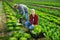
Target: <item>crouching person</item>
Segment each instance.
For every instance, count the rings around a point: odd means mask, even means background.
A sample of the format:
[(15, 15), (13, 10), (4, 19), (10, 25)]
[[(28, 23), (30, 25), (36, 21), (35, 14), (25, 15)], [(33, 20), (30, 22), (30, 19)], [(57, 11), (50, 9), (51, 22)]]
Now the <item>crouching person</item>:
[(38, 17), (35, 13), (35, 10), (33, 9), (32, 8), (31, 13), (29, 16), (29, 21), (27, 21), (25, 22), (25, 26), (31, 30), (33, 30), (34, 29), (34, 25), (37, 25), (38, 23)]

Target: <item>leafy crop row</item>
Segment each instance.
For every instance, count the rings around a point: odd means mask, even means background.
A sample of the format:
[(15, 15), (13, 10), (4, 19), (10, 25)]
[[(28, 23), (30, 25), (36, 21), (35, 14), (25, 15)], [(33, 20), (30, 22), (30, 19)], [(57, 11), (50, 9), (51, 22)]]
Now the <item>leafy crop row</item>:
[[(60, 5), (59, 5), (60, 3), (59, 2), (41, 2), (41, 1), (40, 2), (36, 2), (34, 0), (26, 0), (26, 1), (24, 0), (21, 1), (20, 0), (17, 1), (17, 0), (13, 0), (12, 2), (15, 2), (15, 3), (31, 3), (31, 4), (37, 4), (37, 5), (46, 5), (46, 6), (60, 7)], [(24, 2), (25, 1), (25, 2)], [(32, 2), (31, 2), (32, 1)]]
[[(44, 33), (45, 37), (48, 37), (52, 39), (53, 40), (60, 40), (60, 26), (54, 23), (55, 22), (60, 23), (59, 22), (60, 19), (58, 17), (47, 14), (43, 14), (43, 12), (40, 12), (36, 10), (36, 12), (39, 17), (39, 26), (36, 26), (38, 27), (33, 30), (32, 31), (33, 34), (38, 34), (42, 31)], [(13, 3), (9, 3), (12, 7), (12, 4), (15, 4)], [(54, 22), (50, 22), (49, 20), (53, 20)], [(35, 8), (30, 6), (29, 6), (31, 8)], [(27, 4), (27, 6), (28, 6), (28, 5)]]

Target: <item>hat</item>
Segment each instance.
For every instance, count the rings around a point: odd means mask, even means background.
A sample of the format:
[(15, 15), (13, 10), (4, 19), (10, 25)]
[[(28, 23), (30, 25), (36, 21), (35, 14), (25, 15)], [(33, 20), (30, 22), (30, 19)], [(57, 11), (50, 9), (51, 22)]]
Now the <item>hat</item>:
[(32, 9), (30, 10), (35, 12), (35, 9)]

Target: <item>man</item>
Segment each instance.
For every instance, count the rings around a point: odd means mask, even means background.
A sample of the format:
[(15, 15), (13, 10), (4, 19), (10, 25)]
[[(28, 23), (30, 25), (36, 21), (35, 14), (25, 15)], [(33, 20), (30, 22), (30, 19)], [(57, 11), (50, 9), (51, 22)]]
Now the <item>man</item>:
[(31, 13), (29, 17), (29, 21), (25, 22), (25, 26), (29, 28), (30, 29), (34, 29), (34, 25), (37, 25), (38, 23), (38, 17), (35, 13), (35, 10), (33, 9), (32, 8)]
[(19, 4), (18, 6), (18, 4), (14, 4), (14, 8), (18, 9), (19, 13), (22, 15), (22, 19), (25, 15), (26, 17), (25, 16), (27, 22), (28, 18), (28, 7), (27, 6), (23, 4)]

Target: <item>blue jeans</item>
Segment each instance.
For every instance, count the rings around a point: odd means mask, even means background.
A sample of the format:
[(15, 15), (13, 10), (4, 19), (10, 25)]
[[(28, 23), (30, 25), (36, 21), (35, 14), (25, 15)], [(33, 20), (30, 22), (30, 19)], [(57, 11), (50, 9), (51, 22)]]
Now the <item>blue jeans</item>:
[(28, 12), (24, 13), (26, 14), (26, 21), (28, 21)]
[(25, 27), (29, 28), (30, 30), (34, 29), (34, 26), (28, 21), (25, 22)]

